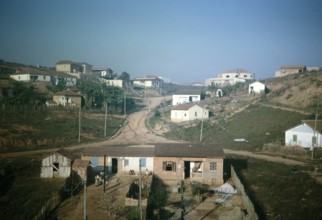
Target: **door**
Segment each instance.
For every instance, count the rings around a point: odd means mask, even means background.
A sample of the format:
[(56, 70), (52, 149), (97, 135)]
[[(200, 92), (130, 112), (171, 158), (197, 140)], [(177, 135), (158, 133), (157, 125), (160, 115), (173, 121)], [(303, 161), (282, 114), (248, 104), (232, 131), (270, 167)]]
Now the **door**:
[(112, 173), (117, 173), (118, 171), (118, 162), (117, 158), (112, 158)]
[(184, 176), (185, 180), (186, 178), (190, 178), (190, 161), (184, 161)]

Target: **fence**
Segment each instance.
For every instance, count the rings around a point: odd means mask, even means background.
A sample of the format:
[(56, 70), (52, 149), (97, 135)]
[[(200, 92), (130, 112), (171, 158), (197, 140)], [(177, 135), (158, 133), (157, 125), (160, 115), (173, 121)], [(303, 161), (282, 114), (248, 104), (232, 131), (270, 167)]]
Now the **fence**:
[(233, 181), (239, 193), (240, 192), (242, 196), (243, 203), (247, 212), (248, 219), (253, 220), (258, 220), (258, 216), (255, 210), (255, 208), (252, 202), (248, 196), (245, 191), (244, 185), (242, 184), (235, 171), (232, 165), (231, 168), (231, 178)]
[(44, 203), (37, 215), (34, 218), (34, 220), (42, 220), (47, 219), (47, 218), (51, 211), (55, 209), (63, 200), (63, 199), (59, 192), (55, 193), (53, 193), (52, 197)]

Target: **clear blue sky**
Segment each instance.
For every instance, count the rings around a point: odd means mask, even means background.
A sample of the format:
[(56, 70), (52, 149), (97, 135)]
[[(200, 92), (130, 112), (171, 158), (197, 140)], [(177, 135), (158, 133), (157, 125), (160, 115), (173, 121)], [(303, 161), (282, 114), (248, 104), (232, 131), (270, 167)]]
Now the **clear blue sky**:
[(108, 67), (118, 74), (126, 70), (132, 78), (147, 75), (156, 75), (170, 78), (174, 82), (204, 82), (205, 78), (215, 77), (220, 73), (231, 69), (242, 68), (254, 72), (258, 80), (273, 77), (275, 72), (281, 65), (302, 64), (309, 66), (322, 66), (322, 0), (171, 0), (49, 0), (0, 0), (0, 59), (7, 61), (36, 65), (55, 66), (56, 61), (68, 59), (75, 61), (83, 61), (91, 64), (95, 67)]

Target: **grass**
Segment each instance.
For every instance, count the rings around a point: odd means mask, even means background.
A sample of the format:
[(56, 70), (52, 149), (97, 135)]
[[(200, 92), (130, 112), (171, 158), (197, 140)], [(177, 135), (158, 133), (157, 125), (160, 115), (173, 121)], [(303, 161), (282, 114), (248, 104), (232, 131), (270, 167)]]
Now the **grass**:
[[(1, 119), (0, 133), (1, 137), (0, 142), (0, 151), (2, 152), (28, 150), (57, 147), (62, 147), (78, 143), (79, 121), (78, 110), (62, 110), (26, 111), (7, 111), (1, 112), (0, 121)], [(81, 141), (86, 142), (104, 140), (104, 114), (100, 113), (92, 114), (84, 112), (81, 115)], [(119, 128), (123, 120), (119, 118), (113, 118), (109, 116), (107, 122), (107, 138), (115, 134)]]
[(286, 220), (303, 219), (322, 219), (322, 196), (321, 185), (316, 182), (307, 172), (311, 169), (307, 167), (300, 167), (288, 166), (283, 164), (275, 163), (252, 159), (247, 159), (247, 167), (237, 167), (238, 172), (244, 184), (253, 198), (253, 201), (257, 207), (262, 210), (257, 210), (262, 215), (259, 219), (282, 219)]
[[(43, 205), (53, 194), (58, 192), (63, 188), (64, 180), (63, 178), (48, 179), (40, 178), (40, 166), (42, 155), (38, 155), (31, 157), (16, 158), (8, 159), (1, 159), (0, 162), (2, 171), (0, 177), (1, 190), (0, 199), (0, 219), (32, 219), (40, 210)], [(10, 164), (10, 169), (8, 172), (4, 172), (4, 166)]]
[[(234, 115), (226, 120), (220, 118), (215, 122), (208, 120), (204, 120), (203, 128), (202, 143), (220, 143), (224, 148), (249, 150), (254, 151), (262, 149), (264, 143), (274, 142), (276, 141), (283, 142), (284, 138), (284, 132), (288, 129), (301, 123), (301, 120), (309, 118), (309, 116), (298, 113), (257, 105), (251, 105), (243, 111)], [(187, 128), (179, 125), (172, 125), (171, 131), (165, 134), (167, 138), (178, 140), (184, 140), (192, 142), (200, 142), (201, 122), (197, 122), (196, 126)], [(233, 142), (237, 138), (243, 138), (249, 142)]]

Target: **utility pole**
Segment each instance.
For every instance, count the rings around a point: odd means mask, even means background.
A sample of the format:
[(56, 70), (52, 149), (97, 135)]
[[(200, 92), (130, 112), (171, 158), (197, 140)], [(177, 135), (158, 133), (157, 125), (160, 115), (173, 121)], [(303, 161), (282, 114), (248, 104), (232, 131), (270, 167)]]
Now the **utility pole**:
[(202, 141), (203, 131), (203, 120), (204, 112), (204, 108), (202, 111), (202, 119), (201, 123), (200, 136), (200, 143)]
[(104, 183), (103, 188), (104, 193), (105, 193), (106, 189), (105, 185), (106, 187), (106, 177), (105, 179), (106, 175), (106, 154), (104, 154), (104, 175), (103, 179), (104, 177), (103, 185)]
[(81, 139), (81, 105), (80, 103), (79, 110), (79, 132), (78, 139), (78, 143), (80, 143)]
[(141, 187), (142, 185), (141, 180), (142, 182), (141, 177), (141, 157), (139, 160), (139, 206), (140, 220), (144, 219), (142, 217), (142, 203), (141, 199), (142, 201), (141, 194)]
[(88, 219), (87, 218), (86, 209), (86, 178), (84, 181), (84, 220)]
[(124, 117), (126, 114), (126, 90), (124, 90)]
[(106, 137), (107, 131), (107, 103), (105, 100), (105, 113), (104, 128), (104, 137)]

